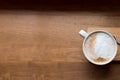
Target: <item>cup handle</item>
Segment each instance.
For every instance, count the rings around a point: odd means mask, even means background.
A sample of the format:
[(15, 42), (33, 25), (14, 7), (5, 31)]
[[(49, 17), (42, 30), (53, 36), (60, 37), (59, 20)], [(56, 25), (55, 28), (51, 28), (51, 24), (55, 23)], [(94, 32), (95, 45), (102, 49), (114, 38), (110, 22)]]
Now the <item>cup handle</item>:
[(86, 31), (82, 30), (80, 30), (79, 33), (82, 37), (86, 38), (88, 35), (88, 33)]

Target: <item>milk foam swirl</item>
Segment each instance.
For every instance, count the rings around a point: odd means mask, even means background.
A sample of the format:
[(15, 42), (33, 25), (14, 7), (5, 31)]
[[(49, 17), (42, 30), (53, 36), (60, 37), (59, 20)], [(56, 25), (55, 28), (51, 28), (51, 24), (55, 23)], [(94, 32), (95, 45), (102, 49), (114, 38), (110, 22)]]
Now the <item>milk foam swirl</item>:
[[(100, 59), (98, 60), (102, 59), (107, 59), (111, 58), (113, 53), (114, 53), (115, 49), (114, 47), (115, 45), (113, 38), (111, 38), (111, 36), (105, 33), (101, 33), (103, 32), (99, 33), (95, 33), (89, 37), (88, 38), (85, 43), (85, 50), (87, 54), (88, 57), (89, 55), (91, 59), (95, 60), (96, 59)], [(102, 61), (104, 60), (100, 60)]]

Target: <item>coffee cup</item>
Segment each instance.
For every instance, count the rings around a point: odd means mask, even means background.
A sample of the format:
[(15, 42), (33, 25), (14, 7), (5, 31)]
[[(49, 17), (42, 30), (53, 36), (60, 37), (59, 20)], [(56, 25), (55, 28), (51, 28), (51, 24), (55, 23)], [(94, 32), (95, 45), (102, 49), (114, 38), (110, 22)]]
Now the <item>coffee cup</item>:
[(83, 53), (87, 60), (92, 63), (96, 65), (105, 65), (111, 62), (115, 57), (117, 53), (117, 42), (115, 38), (108, 32), (103, 30), (97, 30), (92, 32), (88, 34), (86, 31), (82, 30), (80, 30), (79, 34), (83, 36), (84, 38), (84, 40), (82, 46)]

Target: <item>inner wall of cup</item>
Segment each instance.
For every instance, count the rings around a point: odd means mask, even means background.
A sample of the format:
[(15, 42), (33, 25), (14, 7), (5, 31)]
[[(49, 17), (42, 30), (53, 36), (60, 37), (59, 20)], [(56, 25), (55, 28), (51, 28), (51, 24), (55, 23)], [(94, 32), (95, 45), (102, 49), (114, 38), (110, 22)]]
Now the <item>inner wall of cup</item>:
[[(90, 34), (89, 35), (85, 40), (83, 46), (84, 46), (83, 49), (85, 56), (90, 62), (98, 64), (102, 64), (107, 63), (113, 60), (116, 54), (117, 50), (117, 45), (115, 40), (112, 36), (112, 35), (106, 32), (102, 31), (98, 31), (94, 32)], [(89, 42), (89, 45), (86, 49), (86, 44), (87, 46)], [(100, 54), (98, 56), (97, 52), (98, 53)], [(96, 48), (96, 44), (97, 46), (98, 48)], [(110, 53), (108, 54), (110, 55), (106, 55), (107, 52), (107, 54)], [(101, 40), (99, 40), (100, 37)], [(104, 41), (106, 40), (107, 40), (109, 41)], [(100, 49), (99, 46), (99, 45), (100, 45)], [(103, 45), (103, 48), (101, 48), (102, 47)], [(104, 54), (105, 51), (106, 53)], [(102, 39), (103, 41), (101, 41)], [(99, 44), (97, 43), (99, 42)], [(103, 51), (103, 54), (102, 52)], [(96, 56), (97, 55), (97, 58)]]

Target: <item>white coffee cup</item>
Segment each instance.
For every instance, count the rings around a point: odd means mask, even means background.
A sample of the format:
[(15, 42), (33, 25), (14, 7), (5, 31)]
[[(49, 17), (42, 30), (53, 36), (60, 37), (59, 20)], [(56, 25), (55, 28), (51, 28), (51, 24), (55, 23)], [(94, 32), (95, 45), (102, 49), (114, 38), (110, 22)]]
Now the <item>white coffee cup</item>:
[(83, 52), (87, 60), (92, 63), (98, 65), (104, 65), (110, 63), (115, 57), (117, 53), (117, 42), (115, 38), (108, 32), (103, 30), (97, 30), (90, 33), (89, 34), (83, 30), (80, 30), (79, 34), (83, 36), (85, 38), (83, 42), (82, 48), (83, 50)]

